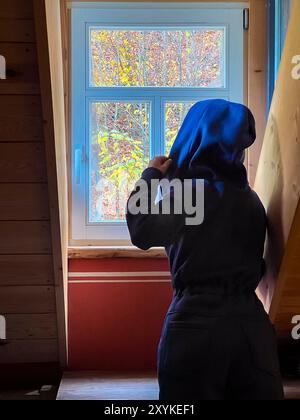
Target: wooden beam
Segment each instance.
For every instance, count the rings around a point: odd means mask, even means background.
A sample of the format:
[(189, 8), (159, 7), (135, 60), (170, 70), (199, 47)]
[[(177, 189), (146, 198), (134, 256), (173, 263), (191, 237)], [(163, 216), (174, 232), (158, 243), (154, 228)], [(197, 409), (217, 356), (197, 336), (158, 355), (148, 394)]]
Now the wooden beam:
[(252, 111), (256, 120), (257, 139), (253, 146), (248, 150), (248, 176), (251, 185), (254, 185), (255, 178), (263, 142), (266, 125), (267, 115), (266, 105), (267, 97), (267, 69), (268, 65), (267, 44), (267, 0), (250, 0), (250, 16), (248, 62), (248, 105)]
[(67, 245), (68, 232), (67, 195), (66, 148), (64, 106), (62, 51), (60, 8), (60, 0), (33, 0), (34, 10), (41, 91), (44, 125), (44, 133), (46, 149), (49, 194), (51, 225), (56, 297), (60, 362), (64, 367), (67, 363)]
[(271, 318), (280, 331), (287, 332), (291, 330), (291, 321), (293, 316), (300, 314), (300, 273), (299, 266), (296, 261), (300, 256), (300, 208), (299, 204), (300, 190), (300, 81), (292, 77), (292, 71), (294, 66), (292, 62), (294, 56), (299, 55), (300, 35), (300, 2), (295, 1), (293, 7), (277, 83), (271, 108), (258, 170), (255, 187), (267, 210), (269, 221), (269, 233), (266, 254), (269, 270), (261, 290), (261, 294), (265, 299), (266, 307), (270, 309)]
[(143, 251), (137, 248), (132, 246), (116, 247), (110, 246), (112, 247), (81, 246), (76, 247), (69, 247), (68, 254), (70, 259), (86, 259), (109, 258), (166, 258), (166, 251), (162, 248), (153, 248), (147, 251)]

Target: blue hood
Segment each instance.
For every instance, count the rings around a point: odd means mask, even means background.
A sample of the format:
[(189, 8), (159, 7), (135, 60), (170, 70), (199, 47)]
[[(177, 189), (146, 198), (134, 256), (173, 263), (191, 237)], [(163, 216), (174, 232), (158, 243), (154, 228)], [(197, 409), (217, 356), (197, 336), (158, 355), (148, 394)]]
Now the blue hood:
[(248, 186), (247, 174), (243, 162), (245, 150), (253, 144), (256, 138), (255, 121), (252, 113), (246, 106), (218, 99), (216, 100), (207, 100), (196, 103), (189, 111), (178, 134), (170, 153), (173, 163), (166, 177), (170, 179), (205, 179), (211, 181), (227, 181), (241, 188)]

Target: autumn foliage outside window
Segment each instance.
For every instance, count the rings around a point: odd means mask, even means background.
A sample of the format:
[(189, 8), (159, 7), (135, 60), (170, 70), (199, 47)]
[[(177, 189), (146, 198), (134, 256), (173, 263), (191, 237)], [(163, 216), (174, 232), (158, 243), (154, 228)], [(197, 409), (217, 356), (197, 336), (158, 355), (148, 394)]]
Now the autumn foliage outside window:
[[(225, 86), (224, 61), (225, 28), (208, 28), (204, 27), (196, 30), (172, 29), (127, 29), (117, 30), (98, 28), (90, 28), (90, 66), (89, 85), (94, 88), (112, 88), (153, 89), (154, 94), (160, 96), (160, 89), (184, 88), (221, 88)], [(110, 101), (98, 99), (89, 103), (90, 122), (89, 157), (89, 223), (124, 221), (125, 205), (128, 195), (150, 158), (154, 129), (152, 125), (152, 102), (131, 97), (132, 99)], [(164, 126), (163, 139), (163, 153), (168, 154), (187, 112), (196, 101), (183, 99), (174, 101), (165, 100), (161, 117)]]

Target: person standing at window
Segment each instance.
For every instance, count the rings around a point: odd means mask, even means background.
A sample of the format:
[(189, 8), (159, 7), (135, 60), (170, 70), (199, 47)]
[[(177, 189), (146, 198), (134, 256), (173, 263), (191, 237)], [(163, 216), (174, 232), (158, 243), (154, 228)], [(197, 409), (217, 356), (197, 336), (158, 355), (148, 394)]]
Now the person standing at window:
[(139, 192), (139, 187), (133, 191), (127, 205), (127, 222), (133, 244), (142, 249), (158, 246), (165, 247), (169, 259), (172, 277), (173, 298), (165, 319), (158, 349), (158, 375), (161, 400), (283, 400), (283, 391), (277, 353), (275, 332), (269, 318), (255, 292), (265, 270), (263, 257), (267, 220), (264, 208), (259, 198), (249, 186), (246, 170), (243, 164), (246, 149), (254, 143), (256, 137), (254, 117), (249, 109), (242, 105), (221, 100), (207, 100), (195, 104), (186, 117), (170, 153), (170, 157), (155, 157), (142, 175), (142, 179), (149, 185), (153, 179), (204, 180), (204, 222), (198, 225), (187, 225), (185, 212), (165, 214), (160, 210), (164, 199), (177, 200), (173, 189), (163, 193), (160, 201), (154, 200), (149, 190), (149, 208), (158, 208), (148, 214), (136, 214), (132, 208), (132, 203)]

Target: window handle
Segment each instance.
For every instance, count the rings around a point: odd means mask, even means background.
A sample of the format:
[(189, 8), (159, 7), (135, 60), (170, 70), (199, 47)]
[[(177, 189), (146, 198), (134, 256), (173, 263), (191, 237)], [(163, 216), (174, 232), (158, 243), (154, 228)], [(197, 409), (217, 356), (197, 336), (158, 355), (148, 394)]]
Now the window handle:
[(75, 148), (75, 181), (76, 185), (79, 185), (81, 182), (81, 173), (82, 155), (82, 147), (80, 146)]

